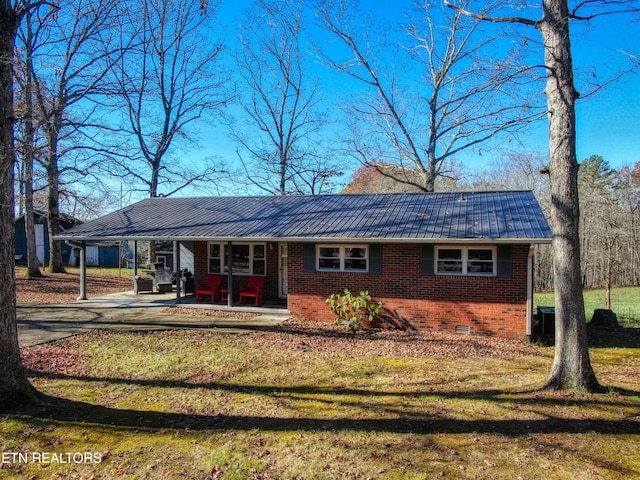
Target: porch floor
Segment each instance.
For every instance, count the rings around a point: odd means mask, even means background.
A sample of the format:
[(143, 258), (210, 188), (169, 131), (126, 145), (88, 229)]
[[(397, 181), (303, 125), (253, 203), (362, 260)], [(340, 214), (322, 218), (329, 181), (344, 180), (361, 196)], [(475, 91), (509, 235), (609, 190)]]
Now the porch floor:
[(223, 311), (246, 312), (264, 314), (291, 314), (286, 306), (286, 300), (279, 302), (265, 302), (262, 306), (257, 306), (250, 304), (244, 304), (234, 303), (231, 308), (225, 303), (212, 303), (208, 300), (202, 301), (195, 301), (195, 295), (190, 294), (180, 297), (179, 302), (176, 298), (176, 294), (175, 291), (165, 294), (152, 294), (155, 295), (164, 295), (171, 296), (174, 301), (174, 305), (184, 308), (189, 308), (213, 310)]

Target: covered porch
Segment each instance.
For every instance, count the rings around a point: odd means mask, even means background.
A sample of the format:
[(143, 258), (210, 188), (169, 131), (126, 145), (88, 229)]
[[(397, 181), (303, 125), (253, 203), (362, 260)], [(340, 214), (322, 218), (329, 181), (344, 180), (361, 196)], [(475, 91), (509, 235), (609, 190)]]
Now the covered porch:
[[(132, 241), (134, 254), (132, 292), (143, 302), (147, 299), (171, 296), (173, 304), (191, 308), (216, 309), (220, 310), (241, 309), (246, 311), (283, 310), (287, 309), (288, 271), (288, 252), (287, 243), (273, 241), (251, 242), (214, 239), (198, 240), (170, 240), (173, 245), (173, 265), (161, 268), (138, 264), (138, 244), (150, 240), (124, 239)], [(86, 280), (88, 240), (69, 243), (79, 250), (80, 283), (78, 301), (88, 301)], [(218, 279), (217, 294), (207, 296), (195, 295), (213, 274)], [(241, 295), (247, 284), (259, 279), (261, 291), (260, 301), (250, 295)]]

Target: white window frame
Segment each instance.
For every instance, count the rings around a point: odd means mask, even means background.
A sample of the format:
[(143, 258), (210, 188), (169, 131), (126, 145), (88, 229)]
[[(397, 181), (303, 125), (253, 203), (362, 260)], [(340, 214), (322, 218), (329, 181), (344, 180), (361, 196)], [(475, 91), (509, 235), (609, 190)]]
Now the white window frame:
[[(324, 272), (336, 272), (359, 273), (369, 273), (370, 261), (369, 257), (370, 251), (368, 244), (316, 244), (316, 270)], [(364, 255), (363, 259), (366, 265), (364, 269), (346, 268), (346, 250), (355, 248), (364, 249)], [(321, 257), (320, 254), (322, 248), (338, 249), (339, 268), (334, 268), (320, 267), (320, 262), (321, 258), (329, 258), (327, 257)]]
[[(497, 276), (497, 246), (471, 246), (449, 245), (441, 245), (435, 247), (434, 264), (434, 272), (438, 275), (442, 275), (449, 276), (454, 275), (494, 277)], [(492, 252), (492, 272), (469, 272), (469, 250), (488, 250)], [(439, 271), (439, 250), (461, 250), (461, 255), (462, 271)]]
[[(234, 276), (267, 276), (267, 242), (232, 242), (231, 249), (235, 246), (248, 245), (249, 247), (249, 272), (240, 272), (234, 271), (232, 272)], [(207, 263), (208, 273), (213, 274), (220, 274), (224, 275), (228, 273), (227, 266), (227, 256), (225, 250), (227, 246), (227, 243), (214, 242), (208, 242), (207, 247)], [(220, 271), (211, 271), (210, 266), (211, 264), (210, 259), (211, 245), (215, 245), (214, 244), (219, 246), (219, 251), (221, 256), (220, 261)], [(264, 257), (258, 260), (264, 261), (264, 273), (254, 273), (254, 263), (256, 259), (254, 254), (255, 246), (262, 246), (264, 250)]]

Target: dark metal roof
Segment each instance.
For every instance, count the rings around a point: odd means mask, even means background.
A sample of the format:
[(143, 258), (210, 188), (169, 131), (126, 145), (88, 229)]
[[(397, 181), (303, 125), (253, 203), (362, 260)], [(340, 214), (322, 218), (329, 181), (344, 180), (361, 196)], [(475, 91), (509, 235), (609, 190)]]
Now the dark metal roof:
[(261, 241), (275, 239), (283, 240), (344, 241), (354, 240), (381, 241), (426, 241), (430, 240), (471, 241), (483, 241), (548, 242), (551, 236), (550, 228), (540, 207), (532, 192), (524, 191), (499, 191), (491, 192), (379, 194), (355, 195), (225, 197), (157, 198), (144, 200), (102, 217), (75, 227), (55, 238), (67, 240), (127, 239), (134, 240), (191, 240), (208, 239)]

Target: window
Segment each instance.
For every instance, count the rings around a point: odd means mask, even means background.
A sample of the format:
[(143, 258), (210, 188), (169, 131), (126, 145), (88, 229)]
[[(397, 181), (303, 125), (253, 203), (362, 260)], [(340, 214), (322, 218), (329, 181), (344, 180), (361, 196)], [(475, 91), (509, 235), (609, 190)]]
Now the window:
[(496, 275), (496, 251), (495, 247), (446, 247), (437, 247), (436, 258), (436, 273), (446, 275), (469, 275), (492, 276)]
[(367, 272), (369, 267), (368, 246), (364, 245), (317, 245), (317, 270), (332, 271), (359, 272)]
[(209, 273), (221, 273), (222, 258), (221, 253), (222, 249), (220, 244), (209, 244)]
[[(262, 243), (238, 243), (231, 246), (232, 266), (232, 271), (234, 275), (266, 275), (266, 244)], [(227, 262), (228, 256), (228, 244), (209, 243), (209, 273), (228, 273), (228, 268)]]

